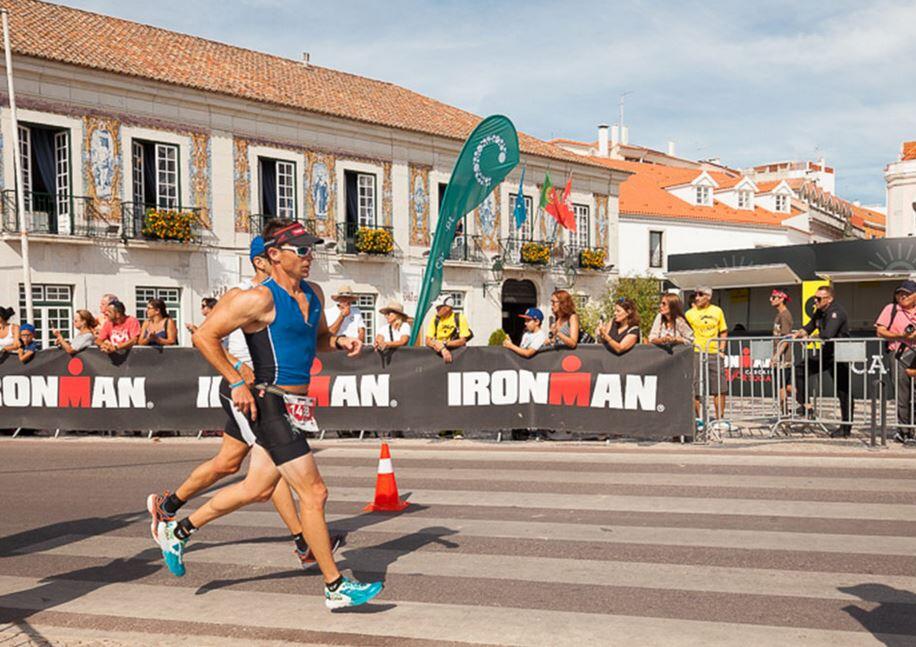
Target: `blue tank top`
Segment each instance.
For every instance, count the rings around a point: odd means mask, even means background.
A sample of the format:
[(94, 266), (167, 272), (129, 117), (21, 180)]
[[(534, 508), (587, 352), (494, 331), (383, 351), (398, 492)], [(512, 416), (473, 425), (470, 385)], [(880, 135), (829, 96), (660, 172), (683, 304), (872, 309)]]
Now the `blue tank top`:
[(307, 297), (309, 305), (308, 322), (304, 318), (298, 302), (270, 277), (260, 284), (271, 291), (275, 312), (274, 321), (264, 330), (244, 335), (251, 355), (256, 382), (279, 385), (304, 385), (309, 383), (312, 364), (316, 353), (317, 335), (322, 309), (318, 296), (305, 281), (300, 281), (300, 288)]

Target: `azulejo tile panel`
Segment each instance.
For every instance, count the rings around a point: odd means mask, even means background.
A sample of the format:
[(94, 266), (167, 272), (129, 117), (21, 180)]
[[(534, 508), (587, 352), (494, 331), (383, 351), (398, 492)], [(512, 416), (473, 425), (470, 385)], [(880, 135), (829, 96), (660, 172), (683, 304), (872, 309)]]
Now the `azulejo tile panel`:
[(250, 190), (251, 175), (248, 154), (248, 141), (240, 138), (234, 138), (233, 143), (234, 183), (234, 194), (235, 228), (236, 232), (248, 232), (250, 223)]
[(602, 248), (606, 249), (608, 244), (608, 231), (609, 227), (608, 204), (609, 199), (607, 195), (599, 194), (594, 194), (594, 198), (596, 207), (596, 246)]
[(332, 240), (336, 237), (336, 229), (335, 225), (337, 188), (336, 183), (336, 156), (330, 153), (305, 151), (306, 169), (304, 176), (306, 200), (306, 218), (314, 221), (318, 236)]
[(190, 168), (191, 205), (199, 209), (199, 217), (204, 227), (212, 229), (212, 221), (211, 216), (212, 210), (211, 177), (212, 162), (211, 139), (208, 134), (200, 133), (190, 133), (191, 143)]
[(481, 247), (484, 251), (491, 252), (499, 250), (500, 214), (500, 186), (497, 185), (494, 189), (475, 210), (475, 221), (476, 229), (480, 236)]
[(121, 195), (122, 171), (120, 122), (114, 118), (95, 116), (83, 116), (84, 134), (82, 149), (82, 169), (86, 193), (92, 200), (95, 211), (102, 219), (113, 224), (121, 221)]
[(410, 231), (410, 244), (417, 246), (430, 246), (430, 216), (429, 177), (430, 167), (409, 165), (410, 188), (409, 205)]

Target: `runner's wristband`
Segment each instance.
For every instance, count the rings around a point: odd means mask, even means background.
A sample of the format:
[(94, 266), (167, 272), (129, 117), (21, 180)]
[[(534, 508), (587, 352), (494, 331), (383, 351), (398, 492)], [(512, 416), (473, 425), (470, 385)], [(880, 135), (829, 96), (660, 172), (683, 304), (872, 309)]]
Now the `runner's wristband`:
[(242, 360), (236, 360), (238, 361), (234, 364), (233, 365), (233, 369), (237, 371), (239, 370), (243, 363)]
[(245, 381), (244, 380), (240, 380), (240, 381), (230, 384), (229, 387), (231, 390), (245, 385)]

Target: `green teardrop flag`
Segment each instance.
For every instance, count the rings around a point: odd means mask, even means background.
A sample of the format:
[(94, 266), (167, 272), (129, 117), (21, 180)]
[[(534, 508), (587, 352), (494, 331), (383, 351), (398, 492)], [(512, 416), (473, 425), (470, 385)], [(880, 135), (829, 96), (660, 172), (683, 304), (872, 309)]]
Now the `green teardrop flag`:
[(483, 120), (468, 137), (456, 161), (439, 210), (439, 218), (430, 251), (415, 315), (415, 323), (409, 343), (414, 344), (422, 328), (423, 319), (430, 305), (440, 294), (444, 263), (449, 255), (457, 224), (461, 218), (480, 204), (519, 162), (518, 135), (512, 123), (506, 116), (494, 115)]

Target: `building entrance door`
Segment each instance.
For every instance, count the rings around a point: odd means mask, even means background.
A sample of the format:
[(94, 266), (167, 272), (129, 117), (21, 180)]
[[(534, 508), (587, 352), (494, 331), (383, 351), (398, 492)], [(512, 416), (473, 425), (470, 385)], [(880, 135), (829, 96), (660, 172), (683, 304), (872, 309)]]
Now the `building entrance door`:
[(516, 344), (520, 343), (524, 330), (524, 320), (518, 317), (531, 307), (537, 307), (537, 289), (533, 282), (529, 280), (506, 279), (502, 288), (502, 328)]

